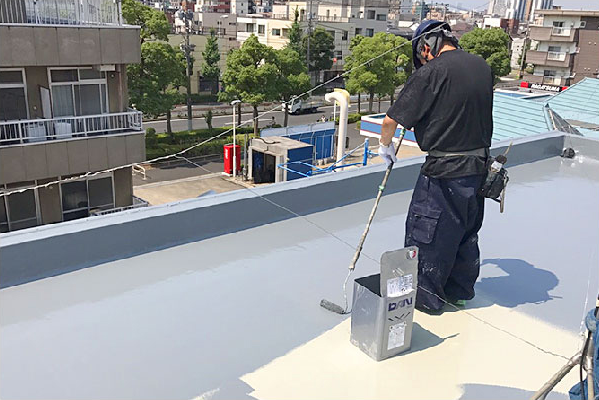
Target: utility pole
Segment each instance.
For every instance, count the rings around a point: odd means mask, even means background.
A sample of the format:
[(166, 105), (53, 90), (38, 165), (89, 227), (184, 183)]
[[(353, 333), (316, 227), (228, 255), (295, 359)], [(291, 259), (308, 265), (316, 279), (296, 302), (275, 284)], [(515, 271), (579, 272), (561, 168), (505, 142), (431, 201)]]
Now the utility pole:
[(312, 25), (312, 0), (309, 0), (308, 5), (308, 12), (307, 19), (308, 17), (307, 38), (307, 44), (306, 48), (307, 52), (306, 56), (308, 72), (310, 77), (312, 76), (310, 69), (310, 40)]
[(526, 31), (522, 50), (520, 66), (518, 75), (518, 79), (522, 79), (523, 75), (524, 65), (526, 56), (528, 39), (530, 28), (528, 24)]
[[(186, 90), (187, 94), (186, 98), (187, 108), (187, 128), (189, 132), (193, 129), (192, 122), (193, 115), (192, 115), (191, 92), (191, 76), (193, 73), (193, 69), (191, 63), (190, 28), (189, 12), (186, 10), (182, 10), (182, 14), (184, 18), (186, 35), (185, 36), (185, 44), (184, 48), (187, 67), (186, 70)], [(193, 19), (193, 12), (191, 12), (191, 16)]]

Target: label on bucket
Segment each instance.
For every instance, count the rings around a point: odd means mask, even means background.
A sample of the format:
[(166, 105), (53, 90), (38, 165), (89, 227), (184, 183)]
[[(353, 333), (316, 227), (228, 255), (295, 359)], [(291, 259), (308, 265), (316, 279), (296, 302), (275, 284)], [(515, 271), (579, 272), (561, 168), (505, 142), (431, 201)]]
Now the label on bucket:
[(404, 295), (408, 293), (413, 290), (413, 278), (411, 273), (406, 275), (397, 277), (387, 280), (387, 297), (396, 297)]
[(404, 339), (405, 333), (406, 323), (404, 320), (403, 322), (390, 326), (390, 329), (389, 333), (387, 351), (404, 345)]

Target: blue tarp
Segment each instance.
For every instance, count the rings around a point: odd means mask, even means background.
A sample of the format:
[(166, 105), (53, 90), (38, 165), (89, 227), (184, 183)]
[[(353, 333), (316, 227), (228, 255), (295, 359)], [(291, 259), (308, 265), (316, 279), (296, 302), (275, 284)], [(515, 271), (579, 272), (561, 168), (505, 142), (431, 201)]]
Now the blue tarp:
[[(595, 399), (599, 399), (599, 333), (599, 320), (594, 315), (594, 309), (587, 314), (586, 323), (587, 329), (592, 332), (592, 340), (594, 344), (594, 352), (593, 356), (594, 364), (594, 383)], [(588, 383), (586, 379), (584, 381), (584, 397), (581, 393), (580, 383), (578, 383), (571, 388), (569, 394), (571, 400), (587, 400), (588, 390)]]

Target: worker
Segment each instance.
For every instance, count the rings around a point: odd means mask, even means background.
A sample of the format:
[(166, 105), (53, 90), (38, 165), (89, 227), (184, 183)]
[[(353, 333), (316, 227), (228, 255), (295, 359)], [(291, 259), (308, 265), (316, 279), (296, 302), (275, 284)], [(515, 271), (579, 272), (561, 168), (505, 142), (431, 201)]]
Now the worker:
[(415, 186), (406, 221), (405, 245), (419, 247), (418, 289), (416, 299), (416, 308), (430, 312), (440, 312), (446, 302), (462, 305), (474, 297), (474, 285), (478, 277), (480, 265), (478, 239), (478, 232), (483, 223), (484, 198), (476, 195), (486, 176), (492, 129), (493, 74), (484, 59), (461, 50), (447, 23), (428, 19), (418, 27), (412, 41), (414, 71), (384, 118), (380, 141), (379, 153), (388, 165), (396, 161), (395, 150), (392, 139), (399, 124), (407, 129), (413, 129), (418, 144), (422, 150), (428, 153)]

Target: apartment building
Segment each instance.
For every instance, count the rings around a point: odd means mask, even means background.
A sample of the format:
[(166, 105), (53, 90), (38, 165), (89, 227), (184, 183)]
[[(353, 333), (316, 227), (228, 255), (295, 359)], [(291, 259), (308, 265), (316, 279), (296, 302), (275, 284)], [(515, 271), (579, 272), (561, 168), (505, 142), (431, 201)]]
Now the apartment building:
[(578, 82), (586, 77), (592, 77), (597, 78), (599, 73), (599, 11), (565, 10), (556, 9), (536, 11), (541, 17), (536, 24), (530, 26), (531, 49), (526, 54), (526, 63), (534, 65), (534, 73), (527, 78), (530, 82), (566, 86)]
[(386, 32), (389, 22), (389, 2), (378, 0), (342, 0), (338, 2), (326, 2), (290, 1), (273, 5), (272, 18), (293, 21), (295, 9), (298, 9), (301, 26), (305, 32), (308, 28), (308, 21), (310, 17), (312, 28), (321, 27), (331, 34), (334, 38), (335, 49), (334, 54), (334, 63), (330, 71), (323, 71), (323, 79), (328, 79), (343, 70), (344, 60), (350, 53), (349, 48), (352, 38), (358, 35), (370, 37), (379, 32)]
[(257, 14), (237, 17), (237, 40), (241, 46), (253, 33), (257, 36), (259, 42), (277, 49), (283, 48), (289, 41), (288, 37), (292, 22), (291, 20), (283, 19), (268, 18), (262, 15)]
[[(98, 0), (1, 0), (0, 5), (0, 191), (5, 192), (32, 187), (65, 178), (77, 177), (88, 172), (101, 171), (123, 165), (145, 160), (145, 147), (141, 113), (128, 108), (126, 65), (140, 62), (139, 27), (124, 25), (118, 2)], [(65, 221), (134, 205), (131, 167), (0, 197), (0, 233), (45, 224)]]

